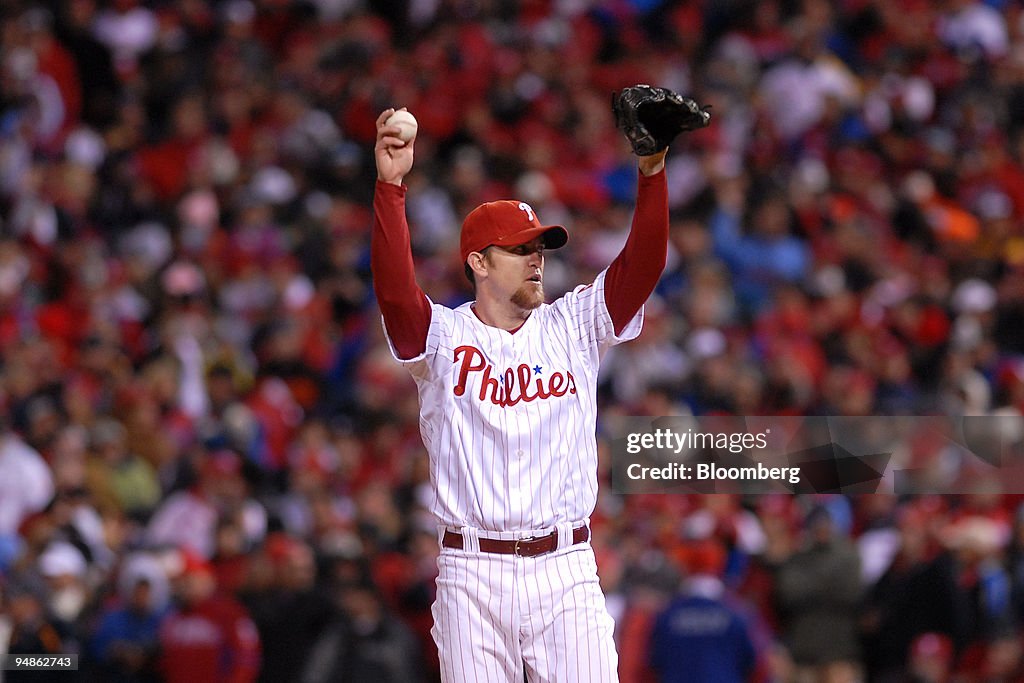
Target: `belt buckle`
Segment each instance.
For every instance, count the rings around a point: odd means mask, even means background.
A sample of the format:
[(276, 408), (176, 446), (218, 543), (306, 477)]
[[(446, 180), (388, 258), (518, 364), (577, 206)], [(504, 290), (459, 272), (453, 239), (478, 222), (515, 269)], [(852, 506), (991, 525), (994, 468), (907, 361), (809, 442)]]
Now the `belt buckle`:
[(514, 547), (514, 555), (518, 557), (529, 557), (528, 555), (524, 555), (520, 554), (520, 543), (525, 542), (536, 540), (536, 537), (527, 537), (529, 538), (516, 539)]

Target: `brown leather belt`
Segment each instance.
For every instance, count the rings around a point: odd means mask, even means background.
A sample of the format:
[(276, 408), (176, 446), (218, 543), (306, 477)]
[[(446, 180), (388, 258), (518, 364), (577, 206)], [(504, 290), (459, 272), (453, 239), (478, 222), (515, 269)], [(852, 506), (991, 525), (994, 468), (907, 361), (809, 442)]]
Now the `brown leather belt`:
[[(556, 530), (544, 536), (515, 540), (502, 540), (479, 538), (479, 547), (482, 552), (502, 554), (510, 554), (522, 557), (536, 557), (556, 550), (558, 545), (558, 534)], [(463, 549), (463, 534), (446, 529), (442, 538), (442, 545), (448, 548)], [(590, 531), (588, 526), (584, 526), (573, 528), (572, 539), (572, 545), (580, 544), (590, 539)]]

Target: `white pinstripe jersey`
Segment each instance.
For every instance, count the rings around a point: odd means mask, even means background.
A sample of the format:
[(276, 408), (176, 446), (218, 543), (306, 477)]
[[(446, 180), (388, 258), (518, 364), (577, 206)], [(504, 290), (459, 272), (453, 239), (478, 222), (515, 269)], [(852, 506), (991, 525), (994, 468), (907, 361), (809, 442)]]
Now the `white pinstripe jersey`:
[(600, 360), (606, 347), (635, 338), (642, 328), (643, 308), (616, 337), (603, 293), (605, 275), (602, 271), (591, 285), (581, 286), (550, 304), (541, 304), (514, 334), (482, 323), (468, 304), (452, 309), (433, 303), (425, 353), (412, 359), (395, 358), (408, 367), (416, 381), (420, 400), (420, 431), (429, 455), (434, 497), (431, 510), (441, 524), (455, 528), (466, 526), (489, 531), (543, 530), (561, 523), (588, 519), (597, 503), (596, 383)]

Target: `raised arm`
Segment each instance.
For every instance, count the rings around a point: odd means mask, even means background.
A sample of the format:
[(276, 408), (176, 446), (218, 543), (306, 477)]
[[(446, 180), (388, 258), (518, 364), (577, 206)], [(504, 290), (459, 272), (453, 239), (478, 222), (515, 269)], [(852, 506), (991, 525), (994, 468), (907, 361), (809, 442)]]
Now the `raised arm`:
[(669, 219), (665, 175), (665, 157), (669, 145), (678, 134), (708, 126), (711, 114), (695, 101), (663, 88), (654, 88), (645, 84), (639, 84), (612, 94), (612, 108), (617, 128), (624, 133), (639, 161), (640, 174), (637, 200), (631, 230), (624, 248), (611, 265), (605, 279), (605, 300), (616, 334), (620, 334), (654, 290), (666, 263)]
[(396, 110), (387, 108), (377, 119), (377, 137), (374, 151), (378, 175), (374, 198), (374, 223), (371, 238), (371, 266), (374, 288), (387, 332), (399, 357), (405, 359), (413, 358), (424, 352), (431, 316), (430, 303), (416, 282), (407, 220), (405, 212), (405, 188), (402, 183), (403, 178), (412, 169), (415, 138), (406, 143), (397, 137), (399, 130), (396, 126), (386, 126), (385, 122)]
[(669, 221), (664, 159), (667, 149), (639, 159), (638, 196), (630, 232), (622, 251), (613, 261), (606, 275), (604, 292), (606, 304), (614, 326), (615, 335), (619, 335), (654, 290), (666, 264)]

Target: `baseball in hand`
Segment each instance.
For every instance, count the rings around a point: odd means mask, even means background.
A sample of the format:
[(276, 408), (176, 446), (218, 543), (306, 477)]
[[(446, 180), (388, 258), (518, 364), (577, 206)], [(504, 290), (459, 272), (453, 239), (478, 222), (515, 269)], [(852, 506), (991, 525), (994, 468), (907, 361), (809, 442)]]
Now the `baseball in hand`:
[(414, 138), (418, 128), (418, 124), (414, 116), (409, 112), (405, 110), (395, 111), (386, 121), (384, 125), (391, 126), (398, 126), (400, 129), (398, 136), (403, 142), (408, 142)]

